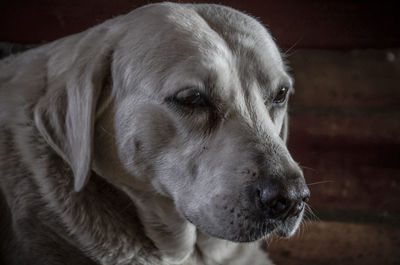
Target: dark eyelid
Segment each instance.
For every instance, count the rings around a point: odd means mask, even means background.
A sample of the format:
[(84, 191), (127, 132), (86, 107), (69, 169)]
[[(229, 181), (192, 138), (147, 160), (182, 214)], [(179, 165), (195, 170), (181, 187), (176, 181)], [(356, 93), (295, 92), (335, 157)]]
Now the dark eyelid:
[[(202, 90), (196, 87), (186, 87), (179, 90), (172, 95), (166, 98), (165, 101), (170, 104), (171, 104), (176, 107), (197, 110), (206, 109), (212, 106), (212, 103), (208, 94)], [(195, 99), (197, 93), (199, 97), (197, 102), (197, 100), (191, 101), (191, 96), (195, 96), (192, 99)], [(184, 93), (187, 92), (187, 97), (180, 95), (183, 97), (179, 97), (180, 94)], [(189, 99), (186, 103), (185, 99)]]
[(182, 91), (189, 90), (193, 90), (198, 91), (202, 94), (207, 95), (207, 91), (206, 91), (200, 86), (201, 87), (195, 86), (187, 86), (183, 87), (177, 90), (174, 94), (175, 95), (176, 95), (182, 92)]
[(279, 91), (282, 87), (286, 87), (288, 89), (288, 93), (291, 93), (292, 89), (292, 86), (290, 82), (282, 82), (277, 86), (276, 91)]

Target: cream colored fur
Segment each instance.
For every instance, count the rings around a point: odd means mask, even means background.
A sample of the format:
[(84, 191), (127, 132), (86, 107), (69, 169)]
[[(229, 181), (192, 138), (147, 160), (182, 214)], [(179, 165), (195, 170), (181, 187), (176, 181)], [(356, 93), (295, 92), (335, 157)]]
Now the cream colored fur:
[[(266, 265), (271, 263), (260, 245), (269, 232), (257, 232), (261, 224), (254, 225), (254, 235), (247, 237), (245, 227), (253, 227), (252, 221), (241, 219), (251, 205), (243, 188), (260, 178), (290, 170), (301, 171), (286, 149), (286, 104), (273, 108), (271, 99), (280, 85), (292, 87), (292, 81), (287, 73), (278, 49), (266, 29), (254, 19), (230, 8), (216, 5), (186, 5), (163, 3), (145, 6), (85, 31), (5, 59), (0, 62), (0, 185), (7, 207), (3, 222), (9, 227), (1, 232), (8, 241), (2, 243), (3, 259), (9, 264), (115, 264), (244, 265)], [(192, 88), (209, 94), (217, 112), (215, 119), (205, 112), (180, 110), (169, 98), (185, 88)], [(288, 233), (293, 234), (301, 220), (302, 215), (287, 227)], [(262, 156), (267, 164), (256, 159)], [(251, 243), (238, 243), (241, 241), (256, 241)]]

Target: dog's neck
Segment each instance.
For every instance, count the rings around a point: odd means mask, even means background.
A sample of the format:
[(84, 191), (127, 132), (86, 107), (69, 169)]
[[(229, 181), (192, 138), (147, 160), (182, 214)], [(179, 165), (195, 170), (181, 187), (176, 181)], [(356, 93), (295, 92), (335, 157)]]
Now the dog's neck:
[(153, 243), (145, 237), (141, 230), (140, 221), (137, 216), (135, 207), (127, 195), (94, 173), (83, 191), (76, 193), (73, 189), (73, 178), (71, 170), (60, 158), (48, 157), (49, 166), (49, 172), (40, 175), (47, 179), (40, 179), (40, 194), (47, 194), (44, 198), (47, 202), (49, 210), (57, 215), (66, 229), (61, 236), (80, 249), (85, 249), (84, 254), (93, 258), (100, 264), (126, 265), (131, 264), (160, 264), (160, 256)]
[[(242, 264), (238, 255), (243, 255), (242, 251), (237, 250), (244, 248), (243, 244), (234, 243), (208, 236), (198, 231), (195, 226), (180, 216), (175, 207), (173, 201), (163, 196), (152, 193), (150, 197), (148, 193), (139, 191), (126, 187), (115, 188), (112, 184), (107, 183), (110, 187), (106, 191), (111, 192), (110, 197), (119, 199), (114, 199), (113, 203), (130, 205), (131, 208), (121, 205), (116, 205), (117, 208), (124, 207), (127, 213), (120, 215), (121, 220), (125, 218), (132, 218), (133, 215), (138, 218), (128, 224), (119, 224), (127, 231), (132, 229), (132, 225), (137, 226), (133, 228), (156, 247), (151, 250), (157, 253), (160, 260), (155, 263), (169, 265), (203, 265), (226, 264)], [(128, 242), (118, 241), (124, 243), (119, 245), (119, 248), (127, 248)], [(98, 178), (97, 182), (106, 182), (99, 175), (92, 176)], [(111, 264), (109, 260), (103, 260), (103, 264)], [(101, 183), (100, 188), (104, 191), (105, 183)], [(124, 234), (116, 236), (124, 239)], [(125, 253), (118, 249), (117, 253)], [(121, 256), (118, 260), (125, 260)], [(129, 211), (132, 216), (126, 215)], [(114, 245), (115, 251), (118, 246)], [(238, 259), (239, 263), (233, 261)]]
[[(51, 202), (51, 207), (60, 216), (76, 243), (83, 249), (87, 249), (90, 256), (95, 257), (100, 264), (114, 264), (118, 265), (133, 264), (198, 265), (231, 264), (245, 264), (241, 258), (249, 255), (243, 255), (243, 249), (249, 246), (235, 243), (210, 237), (199, 232), (192, 224), (180, 217), (171, 201), (155, 196), (149, 196), (120, 190), (94, 173), (86, 187), (84, 192), (75, 193), (72, 189), (72, 183), (65, 181), (65, 176), (72, 174), (67, 168), (60, 171), (56, 178), (53, 174), (53, 179), (46, 182), (48, 190), (57, 190), (59, 193), (49, 192), (52, 198), (48, 198)], [(265, 255), (256, 251), (255, 255)], [(63, 185), (59, 185), (64, 181)]]
[(151, 239), (154, 244), (160, 252), (163, 260), (166, 264), (183, 264), (193, 252), (196, 242), (197, 235), (195, 226), (182, 218), (181, 218), (174, 205), (173, 201), (160, 195), (152, 193), (149, 197), (147, 193), (140, 192), (124, 186), (123, 190), (130, 196), (136, 207), (138, 212), (138, 215), (144, 228), (144, 231), (147, 237)]

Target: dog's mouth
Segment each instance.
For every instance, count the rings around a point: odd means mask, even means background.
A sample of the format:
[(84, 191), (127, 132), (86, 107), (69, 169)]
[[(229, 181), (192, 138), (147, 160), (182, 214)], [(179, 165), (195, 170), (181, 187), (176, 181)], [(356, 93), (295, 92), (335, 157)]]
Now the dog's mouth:
[(213, 227), (213, 225), (206, 225), (206, 227), (202, 221), (200, 225), (186, 216), (186, 219), (193, 224), (203, 233), (215, 237), (235, 242), (245, 243), (246, 242), (252, 242), (275, 235), (286, 238), (291, 237), (297, 230), (300, 225), (303, 218), (304, 210), (296, 216), (290, 216), (283, 219), (275, 219), (269, 218), (264, 215), (244, 215), (244, 218), (239, 222), (237, 218), (234, 220), (226, 220), (222, 221), (227, 225), (217, 225), (217, 227)]
[(284, 221), (281, 221), (281, 222), (276, 228), (273, 232), (272, 234), (278, 235), (278, 236), (286, 238), (290, 237), (293, 235), (294, 235), (298, 228), (301, 224), (303, 218), (298, 216), (299, 217), (292, 217)]
[(247, 226), (244, 226), (238, 236), (232, 241), (243, 242), (250, 242), (269, 237), (270, 236), (275, 235), (286, 238), (291, 237), (297, 230), (301, 223), (303, 216), (303, 211), (296, 216), (291, 216), (284, 219), (278, 219), (258, 218), (258, 220), (248, 222)]

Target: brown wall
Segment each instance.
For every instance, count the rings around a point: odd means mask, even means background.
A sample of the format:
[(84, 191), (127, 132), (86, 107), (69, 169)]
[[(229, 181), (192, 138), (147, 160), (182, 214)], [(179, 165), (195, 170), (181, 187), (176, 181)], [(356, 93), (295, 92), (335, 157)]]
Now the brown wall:
[(289, 145), (295, 158), (304, 166), (304, 170), (308, 183), (327, 181), (323, 183), (311, 185), (312, 197), (311, 204), (317, 208), (325, 208), (348, 209), (382, 213), (386, 211), (400, 213), (400, 49), (392, 50), (355, 50), (351, 51), (315, 50), (299, 50), (290, 57), (294, 77), (296, 81), (296, 92), (291, 103), (291, 134), (289, 140)]
[[(291, 130), (289, 146), (294, 156), (304, 167), (308, 183), (325, 182), (311, 185), (312, 195), (311, 204), (318, 209), (352, 210), (367, 211), (373, 215), (388, 211), (400, 214), (400, 159), (400, 60), (400, 37), (398, 9), (394, 2), (388, 1), (373, 2), (363, 1), (295, 1), (291, 0), (271, 1), (220, 1), (260, 18), (268, 26), (279, 43), (289, 55), (289, 59), (296, 82), (296, 93), (291, 102)], [(3, 0), (0, 21), (0, 40), (22, 43), (37, 43), (50, 41), (63, 36), (81, 31), (106, 19), (147, 3), (149, 1), (107, 0), (64, 1), (46, 0)], [(355, 50), (361, 48), (380, 48), (380, 50)], [(325, 218), (340, 218), (333, 214)]]
[[(309, 225), (309, 230), (289, 242), (274, 242), (269, 248), (271, 255), (278, 264), (372, 264), (400, 264), (400, 153), (400, 50), (399, 9), (394, 1), (296, 1), (292, 0), (268, 1), (236, 1), (217, 1), (247, 12), (261, 19), (270, 29), (279, 44), (288, 55), (297, 90), (290, 103), (291, 124), (290, 129), (289, 148), (295, 158), (302, 166), (312, 194), (310, 203), (319, 217), (324, 221)], [(0, 6), (0, 41), (23, 43), (36, 43), (47, 42), (85, 29), (113, 16), (124, 13), (150, 1), (106, 0), (35, 0), (3, 0)]]
[[(299, 48), (377, 48), (400, 47), (400, 31), (398, 27), (400, 20), (398, 15), (400, 10), (397, 6), (395, 1), (349, 1), (343, 0), (335, 1), (331, 0), (327, 1), (316, 0), (308, 1), (284, 0), (276, 1), (254, 0), (243, 1), (237, 0), (221, 0), (216, 2), (229, 5), (261, 19), (263, 23), (269, 27), (277, 40), (280, 46), (288, 48), (294, 45)], [(1, 9), (0, 22), (0, 41), (5, 41), (21, 43), (38, 43), (50, 41), (85, 29), (101, 22), (106, 19), (129, 11), (137, 7), (153, 1), (103, 0), (2, 0), (0, 5)], [(179, 2), (211, 2), (209, 1), (186, 1)]]

